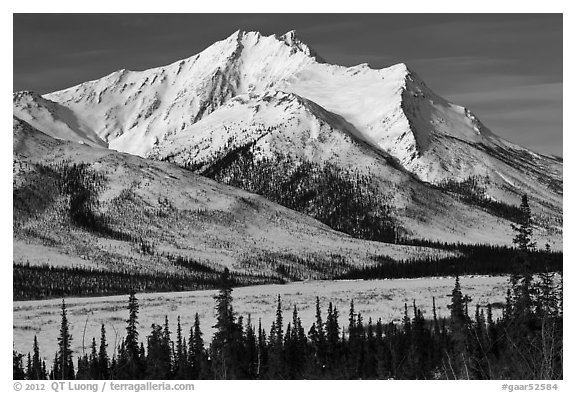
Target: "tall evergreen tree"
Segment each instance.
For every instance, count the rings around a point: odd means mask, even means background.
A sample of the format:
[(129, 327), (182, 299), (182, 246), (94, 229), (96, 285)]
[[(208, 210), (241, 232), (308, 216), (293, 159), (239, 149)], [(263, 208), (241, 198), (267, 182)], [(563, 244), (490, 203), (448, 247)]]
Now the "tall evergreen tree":
[(67, 311), (65, 301), (62, 299), (61, 316), (61, 321), (60, 332), (58, 338), (58, 349), (56, 358), (56, 362), (58, 365), (58, 373), (56, 374), (54, 379), (74, 379), (74, 371), (71, 346), (72, 337), (69, 331), (69, 325), (67, 317)]
[(529, 258), (529, 251), (535, 248), (536, 243), (532, 241), (533, 223), (531, 212), (528, 201), (528, 196), (523, 194), (520, 208), (520, 213), (516, 224), (511, 224), (515, 234), (513, 242), (521, 252), (517, 257), (517, 272), (512, 274), (510, 278), (513, 294), (515, 318), (521, 323), (527, 323), (531, 318), (531, 314), (533, 310), (533, 301), (534, 289), (532, 283), (532, 275)]
[(185, 339), (183, 339), (181, 323), (181, 319), (179, 315), (177, 318), (176, 342), (176, 346), (174, 358), (174, 370), (176, 379), (183, 379), (187, 376), (188, 368), (188, 360), (186, 355), (185, 357)]
[(139, 305), (134, 290), (130, 291), (127, 308), (129, 313), (129, 317), (126, 321), (127, 325), (126, 330), (127, 334), (121, 345), (114, 377), (120, 379), (138, 379), (144, 373), (144, 358), (141, 357), (140, 348), (138, 340), (139, 335), (138, 328), (138, 321)]
[(239, 372), (239, 365), (236, 358), (237, 353), (235, 353), (236, 345), (236, 327), (232, 304), (232, 285), (229, 275), (229, 271), (226, 267), (221, 277), (220, 288), (219, 293), (215, 296), (216, 304), (216, 324), (213, 326), (215, 330), (211, 348), (213, 372), (216, 379), (234, 379), (238, 378)]
[(277, 301), (276, 317), (274, 325), (275, 329), (269, 333), (271, 333), (270, 339), (275, 340), (275, 344), (281, 344), (283, 340), (283, 320), (282, 307), (281, 296), (278, 294)]
[(247, 370), (248, 378), (252, 379), (256, 379), (258, 375), (257, 368), (258, 370), (258, 349), (256, 333), (252, 324), (251, 317), (249, 313), (244, 339), (245, 345), (245, 359), (247, 366)]
[(206, 362), (204, 343), (200, 326), (200, 321), (198, 313), (195, 313), (194, 324), (190, 332), (189, 347), (188, 354), (191, 367), (192, 377), (194, 379), (201, 379), (207, 377)]
[(279, 294), (277, 298), (276, 318), (271, 327), (269, 339), (269, 351), (267, 375), (273, 379), (282, 379), (284, 376), (284, 344), (283, 339), (284, 335), (283, 330), (283, 319), (281, 298)]
[(268, 362), (267, 339), (265, 329), (262, 328), (261, 319), (259, 319), (258, 330), (258, 354), (257, 373), (258, 377), (267, 374)]
[(129, 317), (127, 321), (127, 325), (126, 329), (127, 333), (125, 340), (126, 350), (129, 357), (136, 360), (139, 356), (139, 350), (138, 339), (139, 335), (138, 330), (138, 322), (139, 304), (134, 291), (131, 291), (129, 296), (128, 305)]
[[(458, 276), (456, 276), (455, 285), (452, 291), (450, 309), (450, 327), (453, 344), (453, 356), (451, 360), (454, 369), (459, 368), (454, 365), (461, 364), (464, 368), (466, 367), (467, 353), (467, 316), (465, 312), (465, 299), (461, 291), (460, 281)], [(464, 374), (458, 374), (457, 377), (465, 377)], [(466, 370), (458, 370), (457, 371), (463, 372)]]
[(99, 379), (108, 379), (110, 374), (109, 371), (109, 358), (107, 352), (107, 346), (105, 325), (103, 323), (101, 326), (101, 333), (99, 349), (98, 354), (98, 361)]
[(43, 380), (47, 378), (44, 372), (42, 365), (42, 360), (40, 356), (39, 344), (38, 343), (37, 337), (35, 334), (34, 339), (33, 345), (32, 368), (31, 379), (36, 380)]
[(174, 352), (173, 343), (171, 339), (171, 333), (169, 326), (169, 322), (168, 317), (166, 314), (163, 328), (162, 339), (162, 344), (167, 354), (168, 358), (168, 362), (170, 373), (173, 369), (174, 363), (174, 358), (173, 354)]
[(526, 252), (535, 247), (536, 243), (532, 241), (533, 226), (533, 222), (531, 214), (531, 210), (529, 206), (527, 193), (522, 196), (520, 211), (516, 224), (512, 224), (512, 227), (516, 234), (512, 242), (522, 251)]
[(96, 340), (94, 337), (91, 344), (91, 352), (89, 358), (89, 379), (99, 379), (98, 353)]
[(315, 306), (316, 310), (315, 317), (315, 321), (312, 325), (308, 333), (315, 356), (315, 365), (319, 370), (320, 374), (326, 366), (326, 336), (324, 327), (324, 323), (322, 319), (319, 297), (316, 297), (316, 301)]
[(165, 332), (162, 326), (153, 324), (151, 333), (148, 337), (148, 343), (146, 363), (147, 369), (147, 379), (169, 379), (171, 375), (171, 358), (170, 353), (171, 349), (169, 343), (167, 342)]
[(340, 328), (338, 320), (339, 313), (336, 307), (330, 301), (329, 303), (326, 322), (326, 347), (327, 367), (330, 372), (334, 373), (337, 367), (342, 366), (340, 363)]

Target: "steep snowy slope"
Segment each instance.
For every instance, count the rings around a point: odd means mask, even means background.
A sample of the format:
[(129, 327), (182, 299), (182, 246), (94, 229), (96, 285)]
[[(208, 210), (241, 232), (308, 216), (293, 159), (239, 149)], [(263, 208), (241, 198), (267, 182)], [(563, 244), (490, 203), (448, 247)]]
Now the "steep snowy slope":
[[(403, 63), (376, 71), (364, 63), (350, 68), (328, 64), (292, 32), (279, 36), (263, 36), (259, 33), (237, 31), (225, 40), (217, 42), (198, 54), (167, 66), (143, 71), (119, 71), (102, 78), (44, 96), (70, 111), (76, 119), (76, 134), (96, 135), (112, 149), (174, 162), (201, 169), (238, 148), (254, 143), (260, 156), (270, 156), (279, 151), (315, 163), (327, 162), (375, 176), (385, 199), (394, 201), (396, 218), (415, 236), (442, 240), (508, 242), (509, 222), (496, 217), (484, 207), (475, 207), (454, 197), (451, 190), (473, 182), (477, 199), (517, 206), (522, 193), (529, 193), (545, 241), (561, 245), (563, 168), (561, 161), (529, 151), (500, 138), (483, 125), (469, 109), (451, 103), (432, 92), (416, 74)], [(14, 113), (30, 118), (39, 117), (40, 110), (15, 99)]]
[(148, 155), (153, 158), (172, 161), (184, 166), (195, 165), (196, 167), (209, 164), (230, 152), (242, 147), (253, 144), (257, 157), (273, 157), (276, 152), (317, 163), (329, 162), (345, 168), (390, 168), (389, 176), (408, 176), (394, 169), (394, 159), (386, 153), (374, 150), (353, 125), (340, 116), (329, 112), (313, 102), (291, 93), (270, 90), (260, 94), (253, 93), (238, 95), (209, 115), (198, 121), (184, 132), (165, 136)]
[(54, 138), (84, 143), (94, 146), (107, 147), (107, 143), (94, 133), (92, 129), (88, 126), (80, 124), (78, 117), (68, 108), (57, 103), (44, 98), (35, 93), (27, 91), (13, 93), (14, 111), (14, 115), (24, 120), (35, 127)]
[[(341, 72), (341, 67), (332, 67), (332, 73), (326, 71), (326, 66), (314, 64), (285, 83), (284, 89), (301, 95), (344, 117), (379, 148), (391, 154), (408, 170), (424, 181), (438, 183), (447, 180), (462, 181), (473, 176), (481, 178), (488, 188), (489, 195), (499, 200), (505, 196), (502, 190), (511, 186), (518, 190), (537, 191), (538, 196), (557, 206), (562, 204), (562, 163), (556, 159), (532, 152), (501, 139), (484, 126), (472, 112), (466, 108), (452, 104), (432, 92), (417, 75), (402, 64), (380, 70), (373, 70), (364, 65)], [(505, 199), (508, 203), (518, 198), (517, 193), (511, 192)], [(343, 85), (348, 89), (344, 95)]]

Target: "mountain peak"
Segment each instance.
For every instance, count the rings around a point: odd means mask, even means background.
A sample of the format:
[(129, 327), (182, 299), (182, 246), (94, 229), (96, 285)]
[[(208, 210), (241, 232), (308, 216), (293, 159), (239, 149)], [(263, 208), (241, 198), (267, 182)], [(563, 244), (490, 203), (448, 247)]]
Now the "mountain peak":
[(240, 30), (237, 30), (228, 37), (228, 40), (242, 40), (243, 38), (250, 37), (254, 37), (258, 38), (262, 36), (261, 32), (255, 31), (249, 31), (238, 29)]
[(312, 48), (307, 44), (300, 39), (295, 30), (291, 30), (278, 38), (287, 45), (303, 52), (309, 56), (313, 57), (317, 62), (322, 63), (326, 63), (326, 61)]
[(291, 52), (294, 53), (300, 52), (312, 58), (319, 63), (325, 63), (326, 61), (310, 46), (300, 39), (295, 30), (291, 30), (282, 35), (274, 34), (267, 36), (258, 31), (253, 31), (237, 30), (223, 41), (234, 43), (232, 44), (247, 47), (257, 44), (262, 41), (269, 41), (271, 40), (285, 45), (291, 48)]
[(280, 37), (280, 39), (284, 40), (286, 43), (290, 45), (293, 42), (297, 40), (299, 40), (296, 33), (296, 30), (290, 30)]

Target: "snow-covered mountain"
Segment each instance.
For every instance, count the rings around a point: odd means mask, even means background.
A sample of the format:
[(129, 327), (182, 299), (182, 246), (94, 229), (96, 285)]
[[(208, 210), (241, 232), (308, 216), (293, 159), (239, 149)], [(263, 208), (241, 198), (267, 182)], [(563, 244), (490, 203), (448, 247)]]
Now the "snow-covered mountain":
[[(308, 216), (275, 204), (260, 196), (210, 180), (170, 163), (155, 161), (111, 150), (53, 138), (18, 118), (13, 118), (14, 263), (45, 264), (60, 266), (82, 266), (96, 269), (146, 272), (181, 273), (186, 270), (164, 256), (168, 254), (191, 257), (200, 264), (220, 269), (227, 266), (233, 271), (249, 274), (270, 274), (272, 278), (281, 277), (275, 269), (282, 265), (291, 265), (290, 258), (299, 258), (301, 278), (319, 278), (327, 273), (301, 264), (306, 260), (337, 259), (343, 268), (374, 263), (374, 257), (387, 255), (395, 259), (405, 259), (452, 255), (441, 250), (412, 246), (396, 245), (357, 239), (333, 230)], [(63, 163), (87, 163), (91, 170), (104, 176), (105, 181), (98, 195), (98, 213), (107, 217), (108, 232), (88, 230), (73, 224), (67, 217), (68, 201), (54, 185), (54, 171)], [(142, 253), (138, 244), (143, 240), (153, 245), (155, 253)], [(126, 234), (121, 238), (110, 236), (113, 231)]]
[(70, 109), (57, 103), (44, 98), (34, 92), (26, 91), (13, 93), (14, 109), (14, 115), (20, 119), (25, 121), (31, 125), (41, 129), (47, 134), (58, 139), (69, 140), (94, 146), (107, 147), (107, 143), (102, 140), (97, 134), (87, 127), (81, 126), (77, 117)]
[(257, 157), (271, 157), (277, 152), (320, 164), (328, 162), (343, 168), (373, 175), (385, 199), (393, 202), (397, 221), (414, 237), (453, 241), (509, 243), (509, 222), (479, 206), (472, 206), (438, 185), (460, 184), (472, 179), (479, 184), (483, 199), (516, 206), (522, 193), (530, 193), (542, 240), (561, 246), (563, 165), (560, 160), (533, 152), (504, 140), (493, 133), (468, 109), (451, 103), (432, 92), (418, 76), (403, 63), (377, 70), (365, 64), (349, 67), (328, 64), (292, 31), (280, 36), (264, 36), (256, 32), (237, 31), (226, 39), (215, 43), (197, 55), (166, 66), (143, 71), (120, 70), (105, 77), (43, 96), (23, 92), (14, 94), (14, 114), (52, 136), (91, 143), (138, 155), (202, 168), (244, 146), (253, 145)]

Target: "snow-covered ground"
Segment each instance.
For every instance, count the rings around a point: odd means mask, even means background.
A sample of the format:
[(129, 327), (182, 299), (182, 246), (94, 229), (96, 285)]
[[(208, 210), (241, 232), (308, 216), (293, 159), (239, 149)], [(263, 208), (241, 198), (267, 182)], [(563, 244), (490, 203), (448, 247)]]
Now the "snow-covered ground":
[[(307, 333), (314, 319), (316, 295), (320, 297), (323, 316), (330, 301), (337, 307), (340, 313), (339, 323), (347, 327), (347, 317), (350, 301), (354, 300), (356, 310), (362, 314), (365, 321), (381, 318), (385, 322), (398, 321), (403, 317), (404, 303), (412, 304), (413, 299), (429, 319), (432, 311), (432, 296), (436, 298), (439, 317), (449, 317), (448, 305), (454, 282), (452, 277), (431, 278), (411, 279), (296, 282), (284, 285), (268, 285), (238, 288), (233, 291), (234, 311), (245, 318), (251, 313), (252, 323), (256, 325), (261, 318), (263, 328), (269, 331), (275, 312), (277, 295), (281, 294), (285, 322), (291, 321), (292, 309), (296, 304)], [(170, 318), (171, 330), (175, 332), (177, 316), (181, 316), (184, 333), (188, 336), (196, 311), (200, 317), (205, 340), (211, 340), (215, 318), (213, 297), (217, 291), (205, 291), (137, 294), (140, 306), (139, 316), (141, 340), (148, 334), (152, 323), (163, 323), (165, 314)], [(105, 324), (111, 353), (114, 342), (118, 343), (125, 334), (125, 328), (127, 295), (90, 298), (70, 298), (66, 300), (73, 339), (72, 347), (76, 355), (82, 354), (83, 336), (87, 351), (93, 337), (99, 338), (101, 323)], [(13, 302), (13, 331), (14, 349), (26, 353), (32, 349), (33, 336), (37, 334), (42, 354), (51, 361), (56, 350), (60, 319), (61, 299)], [(484, 305), (504, 302), (507, 285), (507, 276), (465, 276), (461, 278), (462, 292), (472, 297), (471, 316), (476, 304)], [(495, 315), (500, 315), (500, 309), (495, 308)]]

